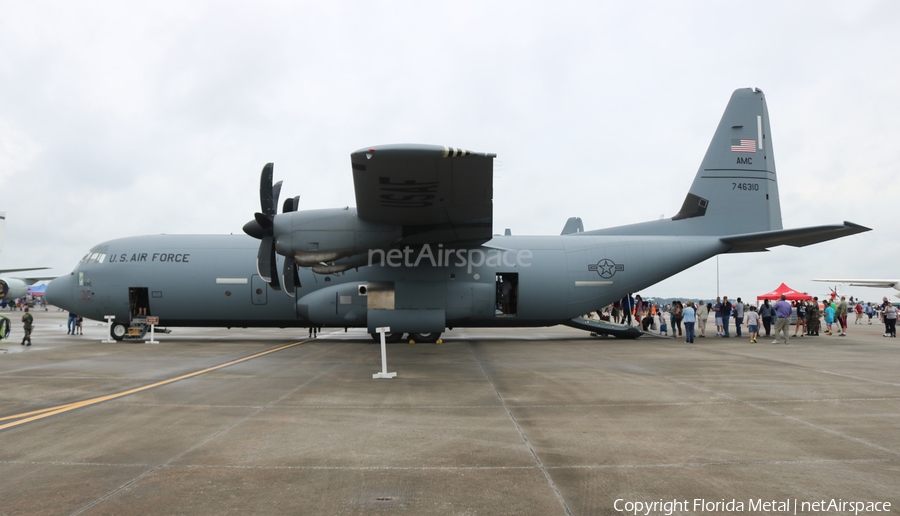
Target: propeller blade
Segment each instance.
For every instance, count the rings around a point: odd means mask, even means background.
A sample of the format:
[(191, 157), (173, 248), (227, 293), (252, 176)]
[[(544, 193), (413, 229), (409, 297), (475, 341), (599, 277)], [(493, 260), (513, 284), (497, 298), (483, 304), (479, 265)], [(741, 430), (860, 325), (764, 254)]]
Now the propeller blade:
[(265, 235), (262, 239), (258, 252), (257, 263), (257, 272), (262, 279), (274, 290), (280, 290), (275, 250), (274, 245), (274, 238), (270, 235)]
[(298, 267), (292, 257), (288, 256), (284, 260), (282, 276), (282, 281), (285, 291), (289, 296), (294, 297), (294, 289), (301, 287), (300, 283)]
[(273, 182), (273, 173), (274, 163), (267, 163), (263, 168), (260, 181), (260, 202), (261, 212), (269, 217), (273, 217), (275, 214), (275, 204), (273, 198), (274, 190), (272, 180)]
[(277, 265), (275, 247), (273, 242), (269, 247), (270, 255), (270, 265), (269, 272), (271, 279), (269, 286), (274, 290), (280, 290), (280, 286)]
[(257, 261), (257, 272), (262, 279), (267, 283), (272, 282), (271, 271), (274, 258), (272, 255), (273, 247), (273, 236), (265, 235), (262, 239), (259, 247)]
[(272, 192), (273, 197), (272, 204), (273, 216), (276, 209), (277, 211), (277, 206), (280, 194), (282, 187), (283, 181), (279, 181), (273, 185)]
[(254, 216), (255, 221), (265, 233), (271, 236), (273, 225), (273, 220), (269, 217), (262, 213), (256, 212)]
[(285, 199), (282, 210), (282, 213), (287, 213), (297, 211), (299, 207), (299, 196), (294, 196), (296, 197)]

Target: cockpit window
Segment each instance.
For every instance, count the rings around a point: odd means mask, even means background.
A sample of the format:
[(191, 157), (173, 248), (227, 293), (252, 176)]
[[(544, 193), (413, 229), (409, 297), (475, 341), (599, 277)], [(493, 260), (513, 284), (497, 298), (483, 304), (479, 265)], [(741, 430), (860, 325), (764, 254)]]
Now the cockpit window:
[(82, 259), (81, 263), (87, 264), (98, 263), (104, 263), (106, 257), (106, 253), (98, 253), (94, 252), (88, 254)]

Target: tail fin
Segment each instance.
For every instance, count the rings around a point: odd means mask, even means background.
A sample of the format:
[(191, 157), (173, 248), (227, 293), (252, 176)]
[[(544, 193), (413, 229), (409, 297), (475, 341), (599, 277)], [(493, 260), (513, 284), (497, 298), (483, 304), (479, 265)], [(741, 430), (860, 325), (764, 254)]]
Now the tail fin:
[(739, 89), (733, 93), (680, 211), (673, 218), (577, 233), (582, 235), (677, 236), (715, 236), (729, 246), (728, 252), (755, 252), (781, 245), (801, 247), (867, 231), (871, 229), (848, 221), (839, 224), (783, 230), (768, 112), (764, 95), (760, 89)]
[(725, 235), (776, 230), (783, 229), (769, 118), (764, 94), (760, 89), (736, 89), (731, 98), (680, 211), (671, 220), (687, 220), (702, 234)]

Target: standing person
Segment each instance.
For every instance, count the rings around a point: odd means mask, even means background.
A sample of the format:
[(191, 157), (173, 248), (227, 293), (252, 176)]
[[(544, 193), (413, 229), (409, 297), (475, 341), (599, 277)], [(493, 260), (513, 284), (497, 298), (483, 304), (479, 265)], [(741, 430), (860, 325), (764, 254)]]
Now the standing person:
[(855, 324), (859, 324), (862, 319), (863, 313), (863, 308), (862, 304), (858, 302), (854, 307), (854, 311), (856, 315), (855, 320)]
[[(805, 334), (807, 313), (807, 302), (803, 300), (797, 301), (797, 319), (795, 329), (794, 337), (797, 337), (799, 332), (801, 338)], [(801, 327), (803, 327), (804, 331), (800, 331)]]
[(722, 320), (721, 311), (722, 305), (720, 297), (717, 297), (716, 302), (713, 307), (714, 316), (716, 324), (716, 337), (721, 337), (723, 333), (722, 328)]
[(846, 336), (845, 332), (847, 328), (848, 305), (845, 296), (841, 296), (840, 302), (837, 308), (837, 317), (841, 330), (840, 336)]
[(693, 343), (695, 334), (694, 330), (696, 319), (696, 315), (693, 303), (694, 302), (688, 301), (682, 312), (683, 319), (685, 330), (686, 343)]
[(613, 302), (611, 309), (611, 317), (613, 321), (614, 322), (618, 324), (619, 322), (620, 316), (619, 303), (618, 301), (614, 303)]
[(70, 311), (68, 315), (67, 326), (67, 334), (75, 334), (75, 329), (76, 325), (77, 315)]
[(770, 337), (771, 325), (772, 320), (772, 316), (774, 312), (767, 298), (760, 307), (758, 313), (763, 325), (765, 329), (766, 337)]
[(731, 302), (729, 301), (727, 296), (723, 296), (721, 312), (722, 313), (723, 335), (721, 335), (725, 338), (730, 338), (729, 330), (730, 322), (733, 306)]
[(683, 334), (682, 329), (680, 324), (681, 320), (681, 311), (682, 313), (681, 301), (675, 300), (671, 305), (669, 312), (670, 326), (672, 331), (673, 337), (680, 336)]
[(893, 304), (889, 304), (885, 309), (884, 314), (886, 327), (887, 331), (886, 330), (885, 336), (896, 338), (896, 324), (898, 316), (897, 308)]
[(775, 327), (773, 344), (779, 344), (779, 331), (784, 337), (784, 343), (786, 346), (789, 342), (789, 336), (788, 332), (792, 310), (791, 304), (786, 301), (786, 296), (782, 294), (779, 301), (774, 306), (774, 310), (777, 316)]
[(629, 294), (625, 295), (621, 302), (623, 310), (623, 316), (622, 323), (631, 326), (632, 324), (632, 314), (634, 303), (634, 298)]
[(500, 285), (501, 301), (501, 309), (502, 313), (506, 314), (510, 314), (510, 294), (512, 290), (512, 284), (507, 278), (503, 278)]
[(32, 346), (31, 338), (31, 334), (33, 327), (33, 316), (29, 313), (29, 309), (26, 307), (24, 310), (24, 314), (21, 320), (24, 324), (24, 336), (22, 341), (22, 345), (28, 346)]
[(818, 305), (818, 298), (814, 297), (812, 302), (807, 307), (806, 327), (808, 336), (818, 336), (821, 325), (819, 308)]
[(745, 307), (740, 297), (738, 297), (736, 302), (734, 305), (734, 316), (736, 331), (736, 337), (742, 337), (741, 327), (744, 319), (744, 313)]
[(705, 338), (705, 332), (707, 321), (709, 314), (709, 309), (708, 305), (701, 300), (697, 306), (696, 313), (697, 326), (700, 331), (699, 338)]
[(643, 314), (645, 306), (642, 298), (640, 295), (636, 295), (634, 299), (634, 315), (635, 319), (639, 324), (643, 324), (643, 320), (644, 318)]
[(673, 337), (676, 329), (679, 337), (683, 336), (682, 328), (683, 316), (684, 304), (680, 301), (676, 301), (676, 309), (674, 315), (675, 324), (675, 328), (673, 328)]
[(77, 335), (83, 335), (83, 317), (79, 315), (76, 319), (76, 325)]
[(746, 312), (746, 320), (748, 328), (748, 332), (750, 333), (750, 343), (756, 343), (757, 341), (759, 326), (759, 315), (757, 311), (755, 306), (751, 305), (748, 312)]
[(865, 307), (865, 313), (868, 319), (868, 324), (871, 325), (872, 323), (872, 318), (875, 312), (871, 302), (867, 302), (866, 306)]
[(833, 305), (828, 303), (826, 299), (824, 304), (825, 306), (824, 311), (825, 315), (826, 335), (832, 335), (832, 325), (834, 321), (835, 315), (835, 311)]

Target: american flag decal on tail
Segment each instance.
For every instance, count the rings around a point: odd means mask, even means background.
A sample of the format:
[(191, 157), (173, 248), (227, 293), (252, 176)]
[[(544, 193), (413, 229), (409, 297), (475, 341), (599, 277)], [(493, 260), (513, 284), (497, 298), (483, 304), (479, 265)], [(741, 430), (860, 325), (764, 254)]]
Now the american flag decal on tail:
[(756, 153), (756, 139), (731, 139), (731, 152), (743, 152)]

